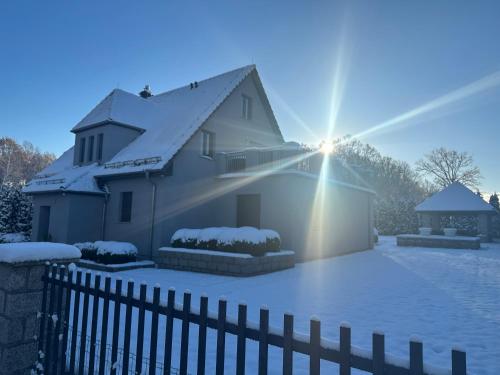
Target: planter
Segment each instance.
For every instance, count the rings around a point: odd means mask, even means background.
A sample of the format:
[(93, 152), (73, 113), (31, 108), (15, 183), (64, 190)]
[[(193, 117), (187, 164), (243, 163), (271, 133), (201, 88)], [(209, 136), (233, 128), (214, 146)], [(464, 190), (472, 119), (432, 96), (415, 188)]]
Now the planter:
[(432, 232), (432, 228), (426, 227), (420, 227), (419, 230), (419, 234), (423, 236), (430, 236)]
[(248, 254), (224, 252), (209, 250), (162, 247), (158, 252), (155, 260), (159, 268), (165, 268), (185, 271), (237, 276), (250, 276), (269, 273), (293, 267), (295, 263), (295, 255), (293, 251), (289, 251), (269, 252), (262, 256), (253, 256)]
[(444, 235), (448, 237), (455, 237), (457, 233), (457, 229), (455, 228), (443, 228)]

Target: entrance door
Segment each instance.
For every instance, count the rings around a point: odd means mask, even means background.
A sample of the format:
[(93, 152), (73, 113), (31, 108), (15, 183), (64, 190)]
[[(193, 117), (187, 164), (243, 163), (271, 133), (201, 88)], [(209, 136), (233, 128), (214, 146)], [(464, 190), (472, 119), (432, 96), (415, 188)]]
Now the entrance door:
[(42, 241), (40, 242), (48, 241), (49, 234), (50, 212), (50, 206), (40, 206), (39, 216), (38, 227), (38, 236), (37, 241)]
[(260, 194), (247, 194), (243, 195), (237, 195), (237, 226), (240, 227), (245, 226), (249, 226), (257, 228), (260, 228), (261, 202)]

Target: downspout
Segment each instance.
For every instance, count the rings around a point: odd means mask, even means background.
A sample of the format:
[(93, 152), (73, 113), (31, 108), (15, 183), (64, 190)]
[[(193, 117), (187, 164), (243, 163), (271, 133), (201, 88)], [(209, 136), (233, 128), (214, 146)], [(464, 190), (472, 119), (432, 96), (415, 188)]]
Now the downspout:
[(104, 185), (103, 188), (105, 194), (104, 197), (104, 204), (102, 218), (102, 229), (101, 227), (102, 232), (101, 237), (104, 242), (105, 238), (106, 222), (107, 211), (107, 207), (110, 194), (109, 190), (108, 185)]
[(151, 220), (150, 235), (150, 259), (153, 260), (153, 249), (154, 233), (155, 219), (156, 197), (156, 191), (157, 187), (156, 183), (152, 180), (150, 175), (150, 171), (145, 171), (145, 175), (146, 179), (150, 182), (152, 186), (151, 201)]

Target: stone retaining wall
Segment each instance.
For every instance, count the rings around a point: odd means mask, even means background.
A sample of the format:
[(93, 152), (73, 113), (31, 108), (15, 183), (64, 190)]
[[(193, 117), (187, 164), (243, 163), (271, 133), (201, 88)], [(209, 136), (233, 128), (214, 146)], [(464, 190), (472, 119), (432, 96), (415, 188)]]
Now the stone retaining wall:
[(291, 251), (281, 251), (277, 253), (269, 253), (265, 256), (255, 257), (248, 255), (224, 253), (214, 251), (192, 250), (166, 247), (159, 250), (158, 256), (155, 260), (159, 268), (164, 268), (187, 271), (225, 275), (238, 276), (251, 276), (261, 274), (269, 273), (293, 267), (295, 263), (295, 254)]
[(464, 249), (480, 249), (480, 237), (464, 237), (458, 236), (454, 237), (438, 236), (439, 235), (431, 236), (409, 235), (397, 235), (397, 246), (418, 247), (441, 248)]
[[(37, 344), (36, 337), (38, 328), (37, 315), (41, 308), (43, 284), (41, 279), (45, 268), (45, 261), (36, 262), (10, 263), (0, 263), (0, 374), (29, 374), (30, 370), (37, 358)], [(59, 264), (68, 264), (78, 259), (61, 261), (50, 260)]]

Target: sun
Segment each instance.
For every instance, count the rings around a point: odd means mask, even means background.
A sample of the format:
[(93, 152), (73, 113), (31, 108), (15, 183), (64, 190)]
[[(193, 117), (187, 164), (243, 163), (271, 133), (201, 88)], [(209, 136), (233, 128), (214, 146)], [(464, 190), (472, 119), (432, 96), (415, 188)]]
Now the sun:
[(334, 150), (334, 146), (332, 141), (329, 141), (325, 140), (320, 143), (320, 151), (324, 154), (331, 154)]

